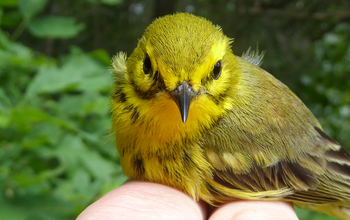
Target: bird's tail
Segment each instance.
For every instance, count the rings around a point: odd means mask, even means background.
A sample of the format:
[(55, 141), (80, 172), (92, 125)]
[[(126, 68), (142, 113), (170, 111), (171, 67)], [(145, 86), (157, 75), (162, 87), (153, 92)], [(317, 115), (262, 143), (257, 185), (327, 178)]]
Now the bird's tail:
[(296, 192), (293, 195), (289, 196), (294, 204), (302, 208), (315, 210), (316, 211), (323, 212), (329, 215), (346, 220), (350, 220), (350, 153), (339, 145), (340, 149), (336, 150), (330, 150), (326, 152), (325, 158), (327, 162), (325, 172), (321, 175), (317, 177), (319, 184), (317, 188), (313, 190)]

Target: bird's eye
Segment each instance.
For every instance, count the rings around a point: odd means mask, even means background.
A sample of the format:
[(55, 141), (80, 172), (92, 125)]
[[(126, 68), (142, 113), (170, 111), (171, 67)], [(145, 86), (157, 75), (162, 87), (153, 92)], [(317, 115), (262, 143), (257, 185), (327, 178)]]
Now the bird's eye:
[(217, 61), (214, 66), (212, 73), (213, 78), (216, 80), (220, 77), (222, 68), (221, 61), (222, 60), (218, 61)]
[(150, 59), (148, 55), (146, 55), (146, 56), (143, 63), (143, 70), (145, 74), (149, 74), (152, 70), (152, 67)]

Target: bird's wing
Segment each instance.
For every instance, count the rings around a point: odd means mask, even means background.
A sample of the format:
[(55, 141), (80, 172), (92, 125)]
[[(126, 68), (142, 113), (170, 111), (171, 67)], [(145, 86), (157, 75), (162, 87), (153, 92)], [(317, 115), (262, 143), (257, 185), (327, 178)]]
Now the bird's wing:
[(208, 181), (216, 201), (221, 202), (234, 198), (243, 199), (274, 199), (284, 197), (288, 200), (305, 201), (312, 203), (323, 203), (350, 200), (350, 154), (335, 141), (323, 132), (317, 120), (296, 95), (290, 91), (287, 87), (265, 71), (242, 60), (239, 60), (240, 65), (245, 65), (242, 79), (241, 88), (244, 92), (239, 96), (235, 94), (233, 101), (242, 104), (228, 111), (226, 115), (218, 120), (204, 136), (203, 146), (205, 150), (207, 159), (213, 167), (213, 176)]

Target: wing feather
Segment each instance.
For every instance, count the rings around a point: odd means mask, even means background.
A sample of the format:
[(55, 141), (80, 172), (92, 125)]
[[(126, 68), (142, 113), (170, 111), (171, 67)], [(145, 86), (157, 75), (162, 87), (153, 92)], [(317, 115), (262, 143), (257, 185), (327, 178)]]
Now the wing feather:
[[(205, 133), (202, 145), (205, 152), (210, 152), (206, 157), (213, 167), (213, 176), (207, 179), (216, 201), (220, 202), (235, 199), (284, 199), (300, 205), (307, 204), (313, 204), (318, 207), (327, 203), (337, 204), (336, 209), (327, 213), (342, 217), (348, 210), (350, 198), (350, 154), (335, 141), (323, 132), (317, 120), (301, 101), (285, 86), (266, 72), (242, 60), (238, 60), (243, 69), (252, 71), (241, 75), (248, 79), (241, 79), (242, 93), (238, 94), (232, 94), (231, 100), (235, 100), (239, 105), (233, 107), (224, 118), (219, 119), (213, 127)], [(268, 89), (254, 90), (258, 87), (267, 87)], [(251, 66), (245, 68), (246, 64)]]

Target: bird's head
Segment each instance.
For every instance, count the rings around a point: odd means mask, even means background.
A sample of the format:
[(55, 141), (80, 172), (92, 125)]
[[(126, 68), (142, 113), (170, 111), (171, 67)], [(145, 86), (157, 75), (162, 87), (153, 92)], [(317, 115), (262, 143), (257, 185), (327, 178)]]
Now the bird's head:
[(175, 103), (178, 107), (183, 123), (185, 123), (191, 114), (191, 105), (195, 102), (201, 105), (200, 109), (207, 109), (213, 114), (220, 114), (218, 109), (226, 105), (225, 96), (234, 80), (232, 80), (234, 69), (234, 63), (233, 55), (230, 48), (230, 39), (224, 35), (220, 27), (213, 24), (206, 19), (185, 13), (172, 14), (156, 20), (147, 28), (138, 45), (130, 57), (127, 62), (127, 72), (128, 78), (134, 86), (139, 99), (149, 100), (166, 97), (167, 101)]

